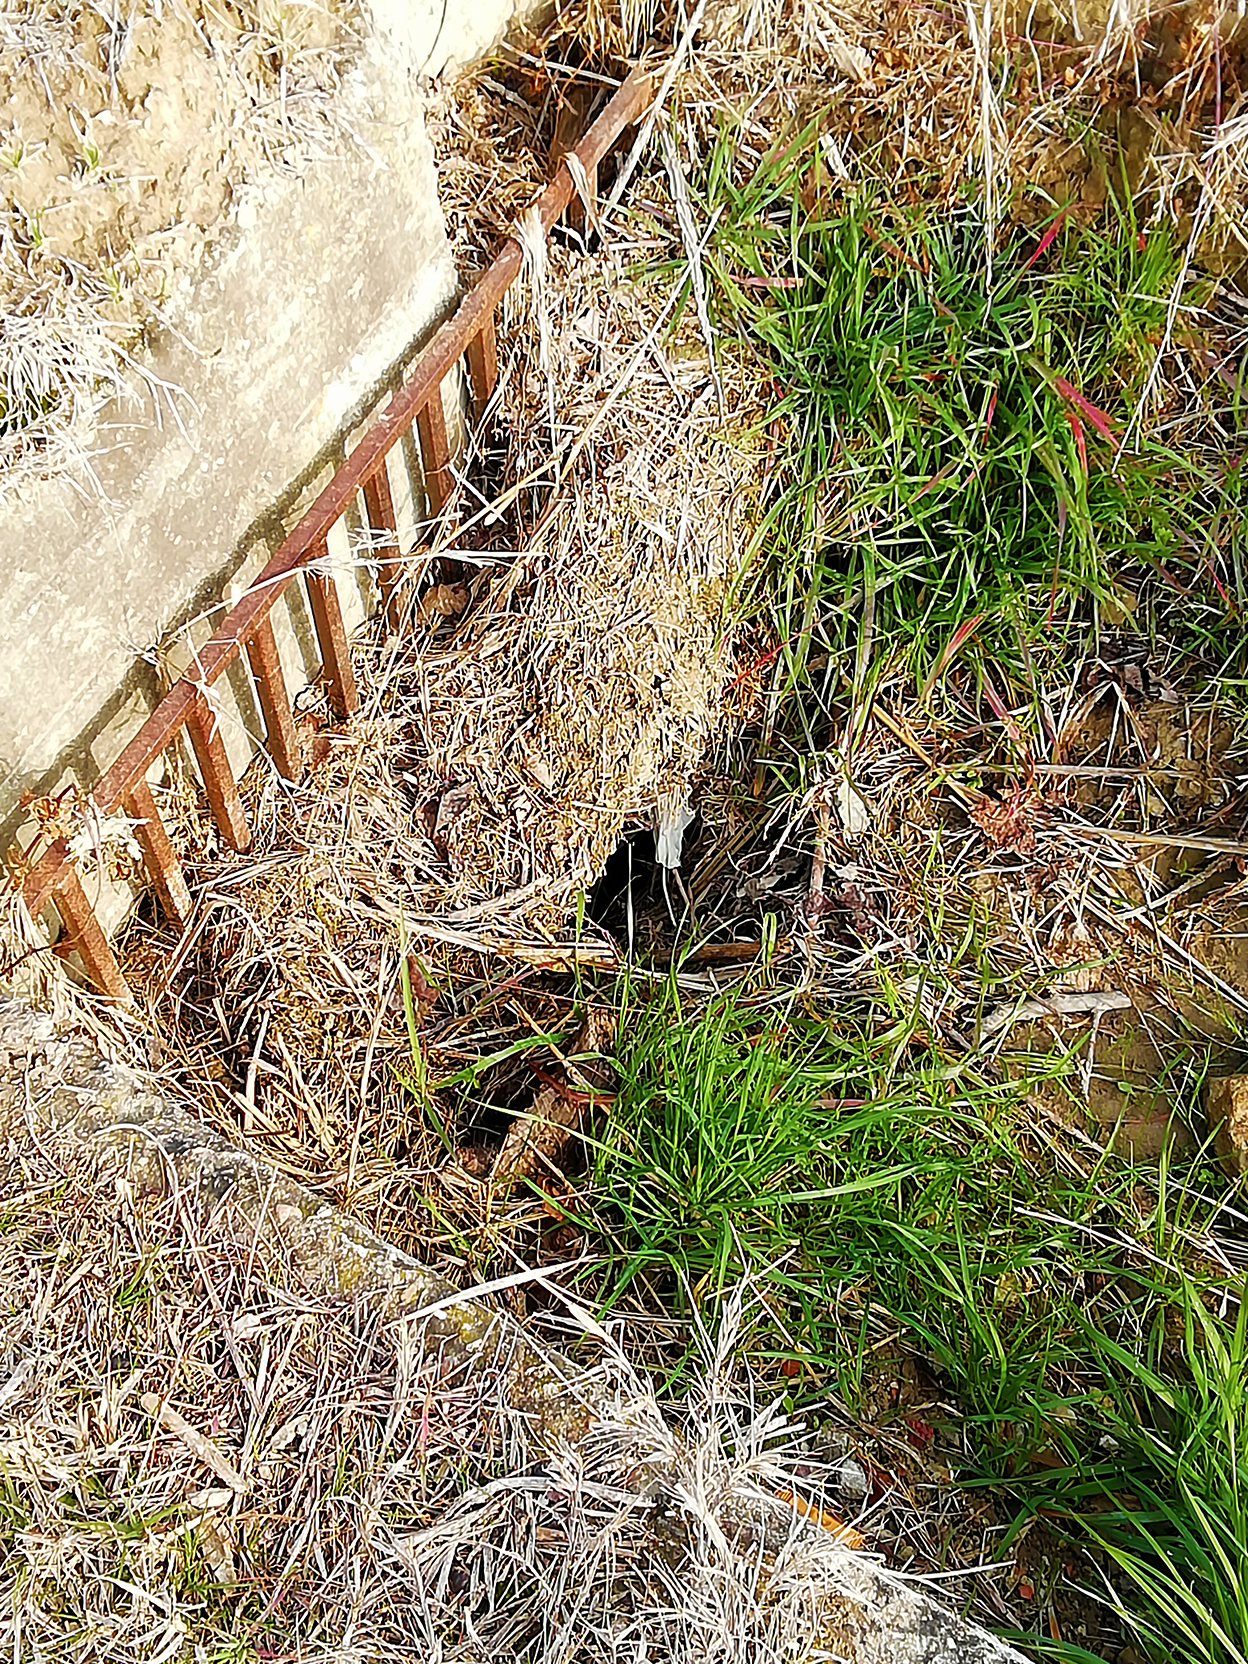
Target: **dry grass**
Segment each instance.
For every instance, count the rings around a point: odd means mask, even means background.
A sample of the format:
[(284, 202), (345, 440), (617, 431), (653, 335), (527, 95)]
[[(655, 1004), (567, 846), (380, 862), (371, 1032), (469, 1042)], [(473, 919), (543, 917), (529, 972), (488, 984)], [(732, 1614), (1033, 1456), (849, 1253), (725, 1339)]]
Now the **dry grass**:
[[(1147, 38), (1163, 19), (1119, 4), (1015, 13), (949, 6), (709, 8), (703, 42), (676, 88), (669, 125), (635, 183), (630, 224), (597, 256), (530, 244), (528, 278), (508, 316), (489, 505), (465, 484), (436, 548), (412, 555), (413, 632), (374, 631), (358, 648), (364, 713), (339, 726), (314, 696), (303, 701), (310, 774), (294, 789), (258, 766), (245, 785), (257, 846), (238, 860), (186, 827), (197, 913), (181, 939), (136, 927), (126, 962), (170, 1070), (206, 1114), (410, 1250), (481, 1268), (522, 1248), (547, 1264), (574, 1257), (581, 1243), (554, 1214), (493, 1183), (478, 1148), (561, 1061), (584, 998), (569, 970), (619, 961), (619, 945), (578, 916), (578, 903), (626, 828), (671, 822), (692, 791), (713, 842), (667, 896), (711, 946), (757, 948), (759, 999), (870, 1000), (923, 1014), (930, 1045), (988, 1055), (1028, 1034), (1023, 993), (1129, 995), (1158, 1061), (1179, 1024), (1224, 1037), (1248, 1001), (1248, 966), (1210, 943), (1243, 934), (1243, 877), (1234, 851), (1191, 887), (1172, 852), (1225, 837), (1242, 781), (1240, 742), (1208, 713), (1143, 698), (1122, 666), (1034, 665), (1034, 728), (1011, 712), (993, 737), (955, 674), (922, 711), (884, 681), (850, 746), (808, 758), (804, 787), (767, 822), (733, 773), (738, 718), (763, 708), (772, 658), (733, 641), (731, 586), (769, 460), (754, 432), (764, 409), (726, 358), (722, 416), (695, 293), (676, 324), (668, 306), (707, 229), (680, 196), (678, 171), (727, 111), (753, 103), (742, 143), (764, 153), (779, 127), (822, 109), (828, 175), (874, 173), (898, 188), (930, 169), (951, 202), (978, 178), (993, 217), (1065, 204), (1090, 219), (1104, 202), (1105, 177), (1071, 129), (1133, 99), (1144, 114), (1134, 160), (1157, 213), (1174, 217), (1196, 257), (1234, 250), (1243, 216), (1236, 28), (1185, 22), (1161, 83)], [(731, 1329), (675, 1434), (617, 1348), (593, 1388), (616, 1396), (592, 1446), (558, 1451), (537, 1477), (522, 1423), (501, 1421), (486, 1378), (439, 1380), (410, 1334), (384, 1313), (302, 1297), (266, 1248), (191, 1242), (175, 1212), (76, 1196), (56, 1246), (48, 1222), (56, 1177), (32, 1168), (0, 1239), (14, 1252), (10, 1350), (41, 1359), (5, 1408), (32, 1430), (4, 1446), (25, 1523), (13, 1543), (29, 1634), (78, 1622), (100, 1656), (174, 1655), (190, 1632), (231, 1648), (279, 1620), (315, 1646), (471, 1657), (570, 1642), (608, 1654), (621, 1611), (650, 1649), (680, 1658), (759, 1645), (800, 1654), (820, 1609), (853, 1586), (844, 1551), (775, 1502), (793, 1472), (784, 1429), (726, 1384)], [(547, 128), (483, 72), (443, 97), (438, 128), (458, 256), (471, 270), (546, 174)], [(1117, 1019), (1094, 1001), (1074, 1017), (1055, 1003), (1032, 1034), (1037, 1050), (1080, 1040), (1082, 1088), (1091, 1103)], [(221, 1442), (252, 1488), (222, 1496), (188, 1443), (141, 1411), (150, 1390)], [(110, 1286), (99, 1342), (120, 1361), (105, 1375), (71, 1329), (102, 1270)], [(558, 51), (584, 26), (593, 52), (619, 51), (645, 20), (564, 17)], [(897, 1535), (943, 1544), (949, 1497), (935, 1481)], [(646, 1557), (663, 1506), (686, 1524), (677, 1595), (671, 1560)], [(628, 261), (657, 254), (677, 270), (629, 283)], [(1004, 44), (1024, 67), (1008, 88), (991, 67)], [(209, 1283), (232, 1312), (226, 1327), (201, 1311)], [(621, 1476), (653, 1473), (649, 1513)], [(1204, 125), (1216, 75), (1227, 102), (1213, 131)], [(1021, 781), (986, 807), (981, 784)], [(1102, 1075), (1112, 1107), (1123, 1075), (1117, 1063)], [(767, 914), (787, 924), (768, 956)]]
[[(795, 1659), (848, 1653), (880, 1595), (873, 1568), (824, 1504), (830, 1470), (777, 1407), (763, 1404), (737, 1362), (752, 1291), (737, 1294), (717, 1335), (703, 1338), (703, 1367), (686, 1401), (665, 1410), (630, 1361), (624, 1341), (570, 1306), (568, 1332), (596, 1355), (582, 1365), (536, 1347), (507, 1316), (461, 1305), (447, 1328), (418, 1269), (393, 1262), (374, 1290), (348, 1252), (313, 1263), (292, 1249), (288, 1215), (311, 1225), (314, 1203), (258, 1170), (254, 1187), (240, 1183), (242, 1161), (167, 1118), (128, 1128), (147, 1114), (70, 1039), (58, 1038), (5, 1074), (1, 1110), (9, 1136), (0, 1172), (0, 1639), (51, 1661), (266, 1657), (278, 1636), (285, 1655), (477, 1658), (508, 1656), (615, 1658), (622, 1624), (649, 1656)], [(26, 1052), (29, 1021), (9, 1010), (4, 1042)]]
[[(1077, 706), (1091, 702), (1055, 665), (1043, 698), (1070, 718), (1065, 739), (1033, 735), (1040, 776), (1020, 802), (1034, 844), (1020, 854), (966, 815), (976, 791), (948, 792), (948, 768), (1017, 770), (1008, 728), (998, 754), (950, 738), (967, 713), (918, 718), (887, 698), (852, 756), (852, 784), (871, 831), (853, 833), (842, 760), (811, 758), (806, 795), (760, 832), (757, 806), (733, 779), (737, 724), (764, 705), (773, 659), (733, 644), (729, 591), (768, 458), (744, 433), (764, 410), (726, 359), (728, 413), (722, 421), (694, 304), (672, 334), (669, 280), (625, 281), (629, 261), (694, 248), (674, 209), (672, 168), (709, 141), (721, 113), (752, 103), (744, 142), (764, 151), (783, 124), (824, 109), (827, 165), (894, 179), (931, 168), (952, 197), (967, 176), (993, 169), (999, 203), (1030, 169), (1091, 215), (1104, 188), (1070, 124), (1134, 87), (1148, 33), (1138, 8), (1060, 14), (996, 17), (993, 51), (1019, 49), (1020, 81), (986, 103), (963, 8), (896, 6), (881, 12), (810, 6), (708, 10), (700, 43), (675, 89), (669, 135), (635, 180), (629, 224), (592, 258), (554, 247), (531, 271), (510, 312), (494, 449), (484, 460), (495, 501), (466, 486), (436, 548), (411, 557), (417, 624), (411, 636), (374, 635), (359, 657), (366, 712), (344, 731), (308, 704), (311, 773), (296, 792), (258, 768), (249, 788), (257, 850), (243, 862), (200, 848), (198, 916), (182, 942), (136, 935), (128, 967), (186, 1079), (205, 1079), (213, 1114), (402, 1240), (490, 1257), (504, 1220), (536, 1217), (480, 1184), (472, 1144), (535, 1088), (524, 1057), (490, 1058), (572, 1023), (576, 997), (546, 970), (617, 961), (617, 947), (576, 913), (624, 828), (672, 820), (694, 783), (706, 831), (694, 872), (667, 884), (671, 922), (692, 902), (694, 927), (712, 949), (764, 943), (768, 912), (793, 916), (768, 957), (771, 986), (920, 996), (936, 1033), (975, 1045), (982, 1019), (1036, 980), (1058, 975), (1057, 992), (1124, 991), (1151, 1010), (1159, 1030), (1200, 1010), (1217, 1033), (1245, 995), (1237, 966), (1202, 969), (1203, 943), (1239, 906), (1235, 877), (1171, 917), (1146, 905), (1168, 885), (1168, 846), (1124, 845), (1073, 824), (1067, 767), (1125, 769), (1140, 792), (1150, 749), (1129, 721), (1111, 735), (1082, 733)], [(564, 13), (553, 36), (437, 95), (433, 117), (447, 208), (464, 268), (477, 265), (543, 177), (571, 78), (542, 64), (623, 49), (605, 14)], [(1229, 96), (1233, 32), (1183, 35), (1182, 121), (1194, 136), (1215, 51)], [(412, 1113), (439, 1078), (470, 1066), (467, 1148), (448, 1152), (433, 1116)], [(1102, 796), (1091, 821), (1160, 836), (1201, 834), (1200, 815), (1131, 816)], [(407, 953), (434, 995), (414, 1007), (421, 1033), (414, 1058), (399, 970)], [(1237, 775), (1230, 756), (1213, 764), (1206, 809), (1215, 838)], [(1094, 1016), (1087, 1080), (1098, 1039), (1116, 1029)], [(996, 1046), (1025, 1032), (1000, 1021)], [(721, 740), (718, 775), (703, 765)]]
[(143, 331), (162, 322), (164, 305), (190, 278), (206, 245), (224, 231), (243, 185), (277, 171), (302, 168), (343, 136), (335, 98), (359, 41), (354, 6), (279, 5), (263, 0), (223, 10), (207, 5), (58, 6), (43, 0), (6, 0), (0, 12), (0, 258), (0, 492), (40, 477), (66, 472), (82, 490), (96, 489), (90, 465), (95, 418), (107, 400), (141, 389), (176, 413), (175, 395), (144, 367)]
[[(475, 1181), (473, 1150), (447, 1151), (421, 1099), (442, 1077), (569, 1024), (575, 998), (549, 970), (617, 960), (618, 946), (576, 912), (627, 827), (674, 823), (727, 716), (726, 688), (734, 671), (728, 589), (760, 485), (761, 449), (746, 434), (750, 410), (738, 389), (722, 419), (696, 317), (671, 321), (677, 278), (638, 286), (621, 280), (627, 249), (591, 259), (551, 247), (543, 282), (517, 296), (508, 325), (496, 431), (506, 442), (508, 481), (487, 518), (468, 489), (436, 552), (412, 557), (412, 630), (374, 629), (356, 656), (364, 709), (343, 728), (313, 698), (304, 702), (309, 775), (292, 789), (261, 763), (246, 783), (256, 844), (245, 860), (219, 854), (187, 823), (198, 910), (183, 938), (132, 933), (126, 966), (171, 1057), (202, 1090), (217, 1122), (242, 1130), (397, 1240), (467, 1250), (458, 1230), (489, 1253), (509, 1204)], [(537, 1082), (523, 1056), (511, 1056), (467, 1088), (468, 1100), (502, 1106), (531, 1097)], [(429, 989), (412, 1007), (420, 1048), (415, 1057), (400, 979), (405, 961)], [(447, 1209), (457, 1222), (450, 1235), (434, 1221)]]
[(962, 1055), (1075, 1050), (1078, 1060), (1060, 1116), (1077, 1120), (1079, 1099), (1104, 1135), (1122, 1118), (1121, 1136), (1149, 1155), (1175, 1129), (1174, 1106), (1193, 1095), (1183, 1071), (1202, 1068), (1203, 1044), (1233, 1049), (1248, 1011), (1244, 858), (1248, 848), (1238, 838), (1245, 748), (1243, 728), (1189, 704), (1128, 700), (1114, 673), (1099, 663), (1083, 667), (1072, 686), (1068, 664), (1034, 665), (1040, 704), (1057, 717), (1057, 732), (1022, 730), (1025, 714), (1005, 725), (998, 744), (984, 744), (983, 719), (968, 691), (952, 708), (914, 712), (885, 685), (847, 763), (837, 754), (810, 759), (807, 794), (763, 830), (742, 816), (738, 846), (719, 844), (688, 882), (705, 903), (731, 884), (737, 898), (733, 927), (740, 937), (759, 934), (750, 916), (750, 880), (757, 884), (754, 913), (781, 908), (798, 922), (789, 960), (775, 963), (776, 998), (786, 997), (795, 979), (818, 998), (883, 1000), (900, 1015), (918, 1009), (928, 1044)]
[(998, 7), (960, 0), (916, 5), (900, 0), (882, 6), (807, 0), (778, 4), (727, 0), (707, 7), (699, 44), (677, 87), (677, 105), (704, 138), (720, 114), (750, 108), (744, 140), (762, 155), (796, 122), (817, 118), (831, 185), (842, 179), (876, 179), (887, 188), (964, 204), (968, 180), (975, 185), (976, 215), (991, 229), (1007, 218), (1041, 218), (1059, 206), (1090, 219), (1102, 208), (1118, 148), (1141, 204), (1140, 221), (1165, 217), (1190, 241), (1192, 260), (1232, 269), (1245, 257), (1246, 172), (1240, 167), (1248, 80), (1243, 59), (1248, 30), (1238, 8), (1213, 0), (1193, 6), (1162, 0), (1024, 0)]

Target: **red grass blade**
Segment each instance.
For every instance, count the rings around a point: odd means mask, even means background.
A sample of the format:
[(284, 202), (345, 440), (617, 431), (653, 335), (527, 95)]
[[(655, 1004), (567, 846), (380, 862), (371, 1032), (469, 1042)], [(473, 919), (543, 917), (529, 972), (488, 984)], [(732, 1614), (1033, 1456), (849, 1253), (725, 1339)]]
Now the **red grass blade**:
[(1074, 436), (1082, 470), (1086, 479), (1088, 472), (1087, 454), (1084, 431), (1078, 417), (1072, 412), (1067, 412), (1067, 419)]
[(1102, 410), (1093, 404), (1067, 380), (1060, 376), (1054, 376), (1054, 383), (1060, 393), (1080, 411), (1105, 439), (1114, 442), (1117, 437), (1111, 418)]
[(992, 388), (983, 420), (983, 437), (985, 444), (988, 438), (996, 408), (998, 392), (997, 386), (994, 384)]
[(996, 691), (985, 668), (981, 672), (981, 683), (985, 697), (991, 709), (1025, 757), (1029, 762), (1031, 756), (1029, 744), (1017, 722)]
[(934, 475), (916, 492), (912, 502), (916, 502), (949, 476), (956, 467), (956, 460), (952, 460)]
[(734, 280), (743, 287), (765, 289), (795, 289), (800, 287), (803, 280), (797, 276), (768, 277), (737, 274)]
[(1043, 255), (1056, 239), (1069, 210), (1064, 208), (1058, 215), (1049, 229), (1045, 232), (1037, 246), (1022, 268), (1022, 273), (1026, 273)]
[(956, 655), (975, 632), (987, 615), (980, 613), (960, 624), (950, 637), (942, 651), (919, 696), (919, 706), (924, 705), (935, 686)]

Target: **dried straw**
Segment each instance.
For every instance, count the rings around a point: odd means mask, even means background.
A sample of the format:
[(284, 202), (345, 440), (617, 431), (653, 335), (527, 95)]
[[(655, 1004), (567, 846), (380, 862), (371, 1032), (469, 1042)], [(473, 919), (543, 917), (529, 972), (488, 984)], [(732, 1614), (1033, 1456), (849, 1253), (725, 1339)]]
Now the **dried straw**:
[(299, 170), (326, 153), (331, 141), (350, 142), (339, 95), (343, 75), (359, 47), (359, 19), (352, 0), (332, 5), (247, 0), (227, 10), (201, 3), (63, 7), (48, 0), (6, 0), (0, 11), (0, 103), (7, 111), (0, 147), (0, 494), (34, 479), (65, 474), (83, 491), (99, 490), (89, 462), (96, 418), (107, 400), (144, 393), (178, 411), (171, 393), (144, 364), (143, 331), (163, 319), (162, 305), (193, 275), (205, 247), (225, 230), (239, 188), (276, 171)]
[[(188, 827), (197, 915), (181, 940), (135, 932), (126, 963), (159, 1035), (220, 1124), (241, 1128), (288, 1165), (403, 1243), (447, 1242), (430, 1215), (446, 1207), (487, 1257), (510, 1203), (477, 1184), (472, 1112), (449, 1153), (437, 1129), (456, 1118), (455, 1095), (422, 1116), (439, 1078), (571, 1020), (571, 994), (543, 977), (543, 968), (616, 960), (618, 947), (576, 913), (626, 828), (674, 822), (724, 721), (733, 664), (727, 597), (760, 487), (762, 460), (745, 394), (726, 377), (724, 420), (694, 312), (671, 322), (682, 276), (635, 285), (622, 281), (627, 247), (589, 256), (552, 244), (543, 283), (516, 296), (506, 328), (496, 433), (507, 441), (507, 480), (488, 525), (468, 490), (436, 553), (411, 557), (410, 629), (371, 628), (356, 654), (364, 711), (343, 729), (314, 698), (304, 719), (311, 770), (293, 790), (261, 762), (245, 783), (256, 844), (245, 860), (219, 853)], [(538, 1083), (522, 1056), (488, 1069), (475, 1097), (525, 1108)], [(407, 962), (431, 994), (412, 1008), (420, 1030), (415, 1054), (400, 978)], [(523, 1006), (503, 990), (527, 983)]]
[[(622, 1625), (648, 1657), (857, 1657), (859, 1636), (875, 1637), (882, 1596), (894, 1622), (932, 1620), (897, 1581), (881, 1587), (875, 1562), (847, 1545), (848, 1531), (827, 1507), (830, 1472), (779, 1407), (762, 1404), (738, 1361), (753, 1290), (731, 1300), (686, 1402), (664, 1408), (629, 1358), (622, 1331), (607, 1332), (570, 1304), (570, 1332), (598, 1355), (583, 1364), (543, 1349), (503, 1315), (457, 1297), (449, 1324), (418, 1268), (390, 1256), (381, 1282), (361, 1274), (373, 1251), (353, 1227), (316, 1263), (291, 1251), (291, 1232), (324, 1218), (274, 1175), (241, 1185), (243, 1158), (199, 1148), (194, 1171), (177, 1154), (196, 1142), (190, 1124), (113, 1127), (106, 1112), (91, 1142), (64, 1100), (132, 1090), (91, 1069), (73, 1037), (57, 1037), (13, 1071), (0, 1089), (0, 1278), (7, 1294), (0, 1320), (0, 1641), (47, 1659), (158, 1660), (254, 1647), (278, 1633), (287, 1651), (337, 1657), (616, 1659)], [(4, 1040), (26, 1051), (29, 1023), (8, 1013)]]

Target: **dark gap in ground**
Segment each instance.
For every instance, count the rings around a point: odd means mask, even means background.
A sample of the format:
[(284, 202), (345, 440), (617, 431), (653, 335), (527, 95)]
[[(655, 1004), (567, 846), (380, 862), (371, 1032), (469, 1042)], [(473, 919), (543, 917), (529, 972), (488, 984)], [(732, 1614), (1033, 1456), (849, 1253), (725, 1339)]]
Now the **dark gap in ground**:
[(628, 937), (631, 915), (634, 925), (640, 911), (653, 903), (661, 877), (655, 858), (655, 836), (649, 829), (634, 829), (623, 833), (587, 898), (586, 914), (590, 921), (601, 926), (622, 941)]

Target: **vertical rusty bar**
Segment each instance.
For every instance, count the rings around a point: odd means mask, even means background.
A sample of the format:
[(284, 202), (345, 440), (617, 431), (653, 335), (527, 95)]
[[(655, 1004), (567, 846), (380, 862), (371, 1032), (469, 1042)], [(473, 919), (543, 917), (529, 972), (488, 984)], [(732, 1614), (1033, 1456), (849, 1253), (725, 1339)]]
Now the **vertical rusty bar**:
[(214, 821), (227, 843), (240, 853), (250, 848), (251, 836), (240, 794), (232, 773), (218, 721), (202, 691), (197, 691), (188, 711), (186, 726), (196, 757)]
[(91, 979), (97, 988), (114, 999), (125, 1001), (130, 1000), (130, 990), (105, 934), (86, 896), (76, 869), (71, 863), (66, 863), (59, 874), (52, 895), (66, 929), (66, 942), (58, 945), (58, 952), (77, 951)]
[(124, 801), (127, 814), (138, 823), (135, 834), (143, 850), (146, 868), (167, 914), (179, 925), (185, 925), (191, 916), (192, 900), (179, 862), (146, 780), (142, 778), (131, 790)]
[(444, 507), (451, 490), (450, 452), (440, 386), (419, 410), (416, 419), (424, 478), (424, 485), (430, 518), (438, 515)]
[(270, 615), (256, 625), (246, 647), (248, 659), (255, 681), (263, 718), (268, 753), (284, 779), (298, 781), (303, 773), (299, 740), (282, 669)]
[(376, 470), (362, 482), (362, 491), (370, 531), (373, 535), (370, 541), (376, 552), (378, 580), (383, 606), (388, 618), (393, 622), (394, 602), (402, 574), (398, 553), (397, 524), (384, 454)]
[(323, 672), (329, 683), (331, 702), (337, 715), (344, 719), (357, 710), (359, 701), (344, 624), (334, 578), (327, 569), (328, 555), (323, 537), (306, 575), (310, 605), (321, 653)]
[(495, 326), (495, 314), (492, 309), (479, 330), (468, 343), (467, 354), (474, 419), (481, 421), (497, 381), (497, 350)]

